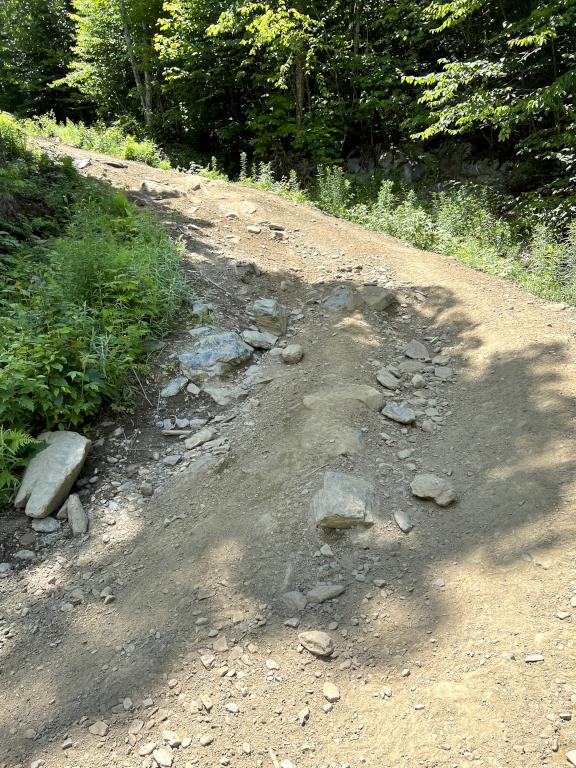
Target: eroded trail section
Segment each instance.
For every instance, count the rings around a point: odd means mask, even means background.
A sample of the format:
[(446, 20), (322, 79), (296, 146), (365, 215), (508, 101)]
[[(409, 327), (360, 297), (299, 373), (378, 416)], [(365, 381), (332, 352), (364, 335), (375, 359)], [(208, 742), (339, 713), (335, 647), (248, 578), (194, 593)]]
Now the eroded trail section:
[(321, 767), (567, 765), (566, 755), (576, 744), (572, 715), (576, 692), (573, 677), (574, 548), (573, 481), (574, 314), (434, 254), (425, 254), (316, 212), (250, 189), (166, 173), (130, 163), (112, 167), (108, 158), (66, 148), (73, 157), (91, 159), (84, 170), (127, 189), (144, 205), (154, 206), (186, 246), (186, 270), (197, 292), (202, 325), (183, 329), (158, 354), (157, 374), (142, 383), (142, 406), (132, 420), (102, 424), (79, 489), (91, 521), (86, 537), (35, 534), (14, 523), (14, 540), (34, 552), (32, 563), (13, 568), (1, 579), (1, 765), (91, 766), (222, 766)]

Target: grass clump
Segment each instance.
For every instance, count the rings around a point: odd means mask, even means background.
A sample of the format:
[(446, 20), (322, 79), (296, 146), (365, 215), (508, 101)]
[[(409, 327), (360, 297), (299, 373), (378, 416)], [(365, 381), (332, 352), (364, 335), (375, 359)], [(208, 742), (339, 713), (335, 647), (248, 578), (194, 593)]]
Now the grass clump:
[(69, 145), (106, 154), (123, 159), (141, 162), (151, 166), (167, 170), (170, 169), (170, 164), (156, 144), (151, 139), (138, 139), (119, 126), (108, 126), (98, 123), (91, 126), (87, 126), (81, 122), (76, 123), (68, 119), (63, 123), (58, 123), (52, 113), (25, 120), (24, 124), (28, 133), (46, 138), (57, 138)]

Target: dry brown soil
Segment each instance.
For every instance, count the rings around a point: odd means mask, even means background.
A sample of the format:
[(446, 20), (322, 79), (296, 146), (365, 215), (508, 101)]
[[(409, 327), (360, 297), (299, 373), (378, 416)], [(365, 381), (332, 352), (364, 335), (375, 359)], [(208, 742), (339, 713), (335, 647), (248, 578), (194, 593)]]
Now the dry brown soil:
[[(180, 413), (237, 414), (219, 428), (231, 443), (216, 465), (184, 461), (162, 476), (151, 499), (119, 491), (104, 480), (84, 497), (92, 518), (90, 537), (81, 541), (58, 536), (33, 564), (17, 568), (0, 582), (0, 766), (40, 764), (48, 768), (138, 767), (156, 765), (139, 751), (150, 741), (161, 747), (166, 729), (191, 743), (172, 750), (173, 766), (273, 766), (289, 760), (297, 768), (434, 768), (566, 765), (566, 752), (575, 747), (576, 683), (572, 596), (576, 594), (574, 484), (575, 311), (547, 303), (509, 284), (278, 197), (240, 186), (201, 178), (201, 189), (190, 192), (191, 178), (133, 163), (113, 169), (103, 156), (54, 145), (52, 151), (92, 159), (85, 172), (137, 193), (144, 178), (154, 178), (181, 189), (185, 196), (151, 204), (186, 245), (186, 269), (198, 295), (212, 300), (219, 325), (247, 328), (246, 303), (270, 295), (304, 316), (290, 324), (290, 340), (304, 346), (304, 361), (290, 367), (265, 354), (259, 364), (272, 378), (241, 404), (219, 410), (190, 398), (179, 401)], [(450, 356), (457, 375), (452, 382), (431, 381), (424, 395), (437, 401), (438, 422), (431, 434), (414, 427), (406, 431), (360, 403), (336, 395), (343, 386), (375, 383), (376, 364), (398, 363), (412, 337)], [(327, 466), (373, 480), (381, 495), (381, 515), (368, 533), (321, 533), (310, 520), (309, 505)], [(142, 383), (150, 402), (125, 425), (126, 441), (109, 437), (116, 424), (101, 429), (100, 455), (121, 455), (114, 478), (133, 462), (154, 476), (152, 450), (170, 452), (153, 421), (166, 416), (149, 381)], [(375, 281), (396, 290), (402, 305), (394, 312), (329, 312), (320, 301), (341, 284)], [(281, 599), (285, 590), (307, 590), (323, 580), (346, 585), (341, 598), (303, 611), (298, 630), (283, 624), (292, 615)], [(445, 510), (410, 496), (409, 479), (422, 468), (452, 478), (458, 502)], [(298, 632), (308, 628), (329, 630), (337, 649), (333, 659), (321, 660), (298, 648)], [(231, 260), (250, 259), (263, 273), (240, 284)], [(406, 536), (390, 519), (395, 509), (408, 510), (416, 527)], [(342, 698), (327, 712), (321, 687), (328, 679), (338, 686)], [(285, 239), (274, 241), (266, 223), (258, 235), (246, 228), (264, 221), (285, 225)], [(169, 342), (164, 362), (186, 342), (186, 330)], [(61, 610), (74, 587), (85, 595), (72, 610)], [(27, 529), (22, 515), (11, 522), (14, 541)], [(109, 726), (106, 736), (93, 735), (87, 728), (100, 719)], [(304, 409), (303, 396), (319, 393), (320, 407)], [(109, 585), (116, 600), (106, 606), (97, 594)], [(335, 557), (317, 556), (323, 543), (329, 543)], [(114, 521), (106, 520), (106, 504), (113, 499)], [(405, 448), (415, 449), (408, 461), (396, 457)], [(310, 716), (303, 725), (296, 716), (307, 706)], [(528, 654), (542, 654), (543, 662), (526, 663)], [(199, 656), (215, 656), (207, 669)]]

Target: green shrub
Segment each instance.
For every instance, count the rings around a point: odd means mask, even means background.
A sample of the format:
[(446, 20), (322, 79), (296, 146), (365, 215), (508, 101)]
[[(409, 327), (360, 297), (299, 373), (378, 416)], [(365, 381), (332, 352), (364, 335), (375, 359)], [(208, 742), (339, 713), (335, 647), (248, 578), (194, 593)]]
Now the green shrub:
[(316, 196), (319, 206), (323, 209), (336, 215), (345, 215), (351, 204), (351, 182), (346, 176), (342, 168), (335, 166), (319, 166), (317, 173), (317, 185)]
[(122, 159), (138, 161), (154, 167), (169, 169), (171, 165), (163, 156), (157, 145), (150, 139), (139, 140), (118, 125), (108, 126), (98, 123), (92, 126), (86, 126), (81, 122), (75, 123), (68, 119), (63, 123), (58, 123), (53, 114), (47, 114), (23, 121), (29, 133), (47, 138), (57, 137), (64, 143), (77, 147), (114, 156)]
[(53, 428), (81, 427), (94, 416), (105, 401), (118, 410), (130, 404), (130, 374), (145, 361), (145, 339), (165, 333), (174, 322), (189, 292), (181, 271), (181, 251), (155, 219), (139, 212), (124, 195), (78, 174), (69, 160), (57, 164), (42, 155), (26, 154), (17, 161), (0, 168), (0, 316), (0, 428), (5, 441), (0, 443), (0, 501), (4, 503), (16, 484), (18, 473), (25, 463), (30, 442), (21, 442), (26, 434)]
[(19, 485), (19, 474), (26, 466), (31, 456), (42, 444), (23, 431), (8, 429), (4, 429), (0, 424), (0, 505), (9, 502), (13, 496)]
[(26, 137), (23, 129), (16, 119), (6, 112), (0, 112), (0, 163), (6, 163), (24, 155), (26, 148)]

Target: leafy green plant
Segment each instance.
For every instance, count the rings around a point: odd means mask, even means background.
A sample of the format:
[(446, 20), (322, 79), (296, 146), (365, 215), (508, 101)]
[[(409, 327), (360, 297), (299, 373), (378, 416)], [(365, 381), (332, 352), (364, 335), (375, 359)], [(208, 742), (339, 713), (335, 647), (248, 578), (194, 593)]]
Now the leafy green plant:
[(0, 112), (0, 163), (6, 163), (23, 155), (26, 147), (26, 139), (24, 130), (15, 118), (5, 112)]
[(100, 123), (90, 126), (86, 126), (81, 122), (75, 123), (67, 118), (64, 123), (59, 123), (52, 113), (22, 121), (30, 134), (50, 138), (55, 137), (69, 145), (111, 155), (122, 159), (138, 161), (154, 167), (169, 169), (171, 165), (165, 158), (157, 145), (151, 139), (143, 139), (139, 140), (133, 135), (125, 131), (120, 125), (106, 126)]
[(0, 424), (0, 505), (9, 502), (18, 488), (20, 480), (19, 476), (26, 466), (32, 454), (43, 444), (23, 431), (12, 429), (6, 429)]

